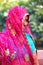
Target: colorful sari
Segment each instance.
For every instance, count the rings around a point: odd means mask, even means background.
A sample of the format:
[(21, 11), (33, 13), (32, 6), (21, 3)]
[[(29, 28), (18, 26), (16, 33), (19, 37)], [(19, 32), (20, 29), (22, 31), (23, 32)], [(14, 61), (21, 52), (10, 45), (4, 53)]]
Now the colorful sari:
[(32, 32), (30, 25), (30, 22), (25, 29), (25, 33), (26, 31), (29, 35), (30, 33), (30, 35), (34, 41), (34, 34), (33, 36)]
[[(16, 7), (11, 8), (8, 14), (7, 20), (6, 23), (6, 30), (4, 32), (0, 33), (0, 56), (2, 60), (0, 64), (1, 65), (34, 65), (34, 61), (32, 52), (29, 44), (28, 43), (28, 42), (25, 36), (22, 32), (22, 19), (25, 13), (28, 13), (26, 9), (20, 6), (16, 6)], [(28, 60), (27, 58), (28, 56)]]

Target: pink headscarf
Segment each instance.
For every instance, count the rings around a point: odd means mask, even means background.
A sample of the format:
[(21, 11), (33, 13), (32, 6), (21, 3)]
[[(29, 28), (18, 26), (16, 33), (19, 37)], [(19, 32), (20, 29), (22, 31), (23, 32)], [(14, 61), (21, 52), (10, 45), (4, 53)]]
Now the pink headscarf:
[[(21, 28), (23, 28), (21, 27), (22, 26), (22, 19), (25, 13), (27, 13), (26, 9), (22, 7), (19, 6), (16, 6), (17, 7), (11, 8), (11, 10), (9, 12), (7, 21), (6, 26), (8, 28), (8, 25), (10, 23), (12, 26), (13, 29), (15, 29), (16, 31), (19, 32), (23, 30)], [(15, 21), (17, 21), (15, 22)], [(18, 29), (17, 28), (18, 28)], [(20, 29), (19, 28), (20, 28)], [(19, 30), (18, 30), (19, 29)]]

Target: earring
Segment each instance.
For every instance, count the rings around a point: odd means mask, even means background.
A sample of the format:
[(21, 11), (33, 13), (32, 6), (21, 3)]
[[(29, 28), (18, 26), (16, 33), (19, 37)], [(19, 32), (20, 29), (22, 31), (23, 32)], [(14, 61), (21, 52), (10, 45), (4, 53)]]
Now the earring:
[(10, 54), (10, 53), (9, 49), (6, 49), (5, 52), (6, 56), (9, 56)]

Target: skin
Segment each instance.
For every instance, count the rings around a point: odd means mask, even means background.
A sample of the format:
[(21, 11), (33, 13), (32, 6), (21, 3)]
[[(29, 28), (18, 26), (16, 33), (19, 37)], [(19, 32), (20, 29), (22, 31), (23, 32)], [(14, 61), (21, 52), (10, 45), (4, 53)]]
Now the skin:
[[(29, 16), (27, 15), (23, 17), (22, 22), (22, 30), (24, 34), (24, 30), (27, 25), (28, 25), (29, 21)], [(34, 52), (33, 55), (34, 61), (34, 65), (39, 65), (36, 52)]]
[(24, 18), (23, 16), (22, 23), (22, 31), (24, 32), (25, 27), (28, 25), (29, 21), (29, 16), (27, 14)]

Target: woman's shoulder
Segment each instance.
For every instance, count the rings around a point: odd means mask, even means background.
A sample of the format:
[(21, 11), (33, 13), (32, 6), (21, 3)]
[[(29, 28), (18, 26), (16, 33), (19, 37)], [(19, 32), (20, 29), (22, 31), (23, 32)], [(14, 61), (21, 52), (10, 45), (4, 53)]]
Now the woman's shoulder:
[(5, 29), (4, 31), (0, 32), (0, 38), (4, 38), (3, 39), (8, 37), (8, 33)]

